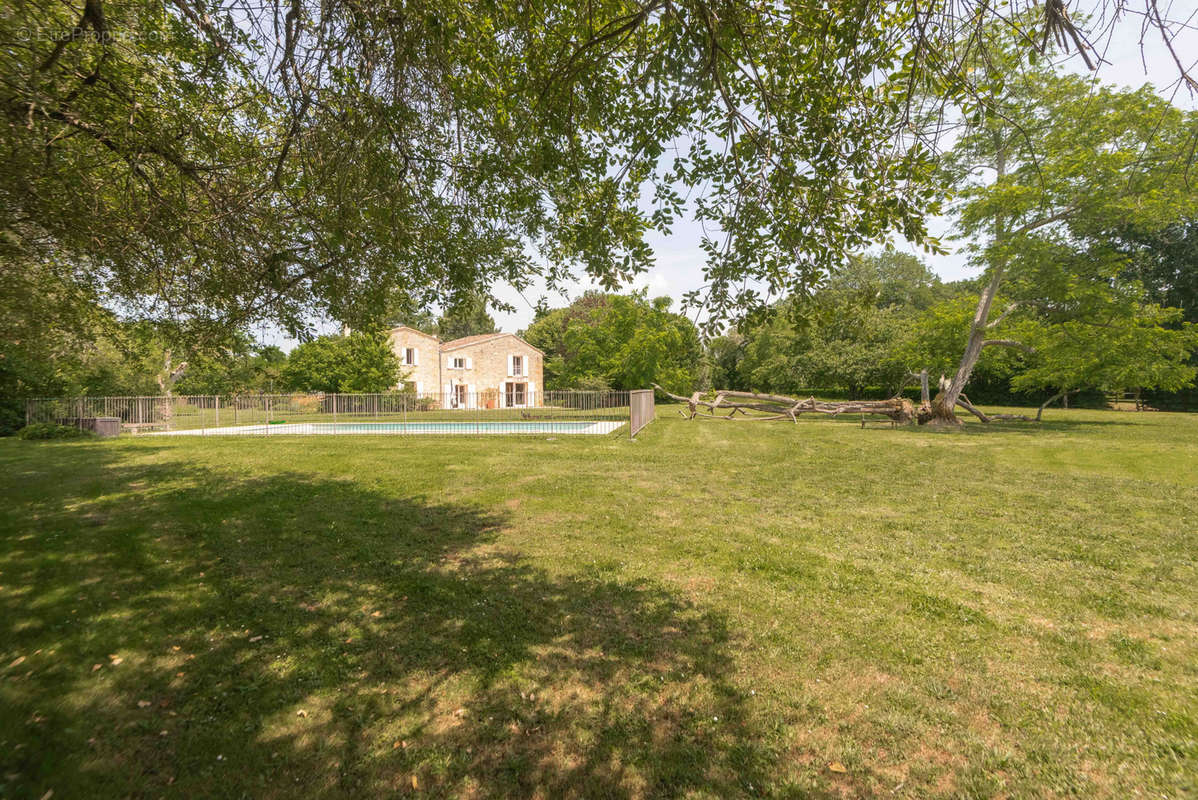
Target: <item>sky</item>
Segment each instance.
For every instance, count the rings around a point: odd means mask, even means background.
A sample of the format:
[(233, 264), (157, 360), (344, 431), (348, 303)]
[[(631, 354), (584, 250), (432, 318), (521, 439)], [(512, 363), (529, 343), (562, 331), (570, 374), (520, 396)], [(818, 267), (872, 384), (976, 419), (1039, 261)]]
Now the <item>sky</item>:
[[(1096, 43), (1099, 50), (1106, 51), (1096, 79), (1102, 82), (1136, 89), (1149, 82), (1181, 108), (1198, 109), (1198, 97), (1176, 86), (1178, 70), (1169, 53), (1158, 45), (1159, 39), (1149, 37), (1141, 48), (1139, 25), (1130, 19), (1112, 27), (1108, 37)], [(654, 265), (624, 289), (648, 289), (650, 297), (669, 296), (675, 300), (673, 309), (680, 310), (682, 295), (702, 285), (705, 256), (700, 248), (701, 230), (698, 224), (684, 217), (676, 222), (669, 234), (651, 233), (646, 238), (654, 253)], [(564, 293), (547, 293), (542, 285), (521, 292), (502, 284), (492, 288), (496, 297), (514, 306), (515, 311), (490, 310), (500, 330), (515, 333), (527, 327), (533, 321), (535, 304), (544, 294), (550, 307), (562, 307), (588, 289), (599, 287), (585, 281), (576, 281), (564, 288)], [(942, 280), (955, 280), (975, 274), (959, 251), (959, 243), (945, 242), (951, 252), (943, 255), (930, 254), (899, 239), (892, 246), (919, 255)], [(297, 343), (276, 329), (265, 327), (258, 331), (259, 339), (289, 350)], [(1198, 25), (1198, 0), (1174, 0), (1172, 18), (1186, 17), (1184, 5), (1194, 4), (1191, 22)], [(1186, 48), (1198, 42), (1198, 34), (1178, 38), (1176, 49), (1180, 55), (1198, 53), (1198, 47)], [(951, 232), (947, 219), (934, 218), (929, 221), (930, 233), (943, 239)], [(320, 319), (315, 326), (319, 333), (333, 333), (341, 328), (336, 322)], [(1085, 66), (1076, 57), (1063, 61), (1067, 68), (1085, 72)]]

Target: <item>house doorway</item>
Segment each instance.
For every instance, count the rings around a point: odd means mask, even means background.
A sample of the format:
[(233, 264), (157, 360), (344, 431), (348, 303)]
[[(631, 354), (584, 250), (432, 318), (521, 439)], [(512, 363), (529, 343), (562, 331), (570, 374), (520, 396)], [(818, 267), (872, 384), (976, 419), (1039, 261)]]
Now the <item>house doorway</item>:
[(527, 383), (509, 382), (506, 385), (506, 390), (505, 403), (506, 407), (522, 407), (527, 405)]
[(463, 384), (458, 384), (453, 387), (452, 404), (452, 408), (465, 408), (468, 403), (468, 387)]

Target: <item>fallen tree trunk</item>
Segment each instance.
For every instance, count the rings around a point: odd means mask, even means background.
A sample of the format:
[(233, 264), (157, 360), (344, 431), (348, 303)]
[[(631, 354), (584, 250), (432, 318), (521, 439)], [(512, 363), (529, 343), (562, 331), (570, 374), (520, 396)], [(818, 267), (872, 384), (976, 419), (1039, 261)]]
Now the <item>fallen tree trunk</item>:
[[(741, 421), (763, 421), (787, 419), (795, 422), (802, 413), (810, 412), (833, 415), (856, 413), (881, 415), (903, 424), (910, 423), (914, 417), (914, 405), (903, 397), (877, 401), (824, 401), (811, 397), (803, 399), (783, 395), (763, 394), (730, 390), (717, 390), (714, 399), (706, 400), (699, 391), (688, 397), (676, 395), (665, 390), (657, 384), (653, 384), (654, 388), (665, 396), (687, 405), (689, 414), (683, 413), (689, 420), (699, 416), (718, 419)], [(750, 410), (770, 415), (768, 416), (748, 416)], [(728, 410), (729, 414), (717, 414), (717, 410)]]

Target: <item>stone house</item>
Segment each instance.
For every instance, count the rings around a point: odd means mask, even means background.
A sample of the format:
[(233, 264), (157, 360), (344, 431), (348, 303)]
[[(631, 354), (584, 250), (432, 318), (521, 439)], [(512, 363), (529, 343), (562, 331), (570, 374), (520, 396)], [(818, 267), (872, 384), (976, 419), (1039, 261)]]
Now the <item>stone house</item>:
[(443, 342), (436, 337), (406, 326), (399, 326), (389, 331), (389, 341), (406, 374), (405, 382), (421, 397), (433, 398), (444, 408), (515, 408), (540, 405), (543, 388), (543, 352), (512, 333), (481, 334)]

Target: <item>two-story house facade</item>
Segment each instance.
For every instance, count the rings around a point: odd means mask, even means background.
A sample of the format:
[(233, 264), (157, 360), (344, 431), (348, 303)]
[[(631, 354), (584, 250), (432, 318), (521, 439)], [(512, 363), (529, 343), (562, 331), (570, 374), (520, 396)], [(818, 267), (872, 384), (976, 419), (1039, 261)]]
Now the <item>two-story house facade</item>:
[(389, 331), (389, 340), (406, 374), (405, 384), (396, 388), (411, 387), (418, 396), (435, 398), (443, 408), (516, 408), (540, 405), (543, 388), (543, 352), (511, 333), (482, 334), (441, 343), (438, 338), (406, 326), (400, 326)]

